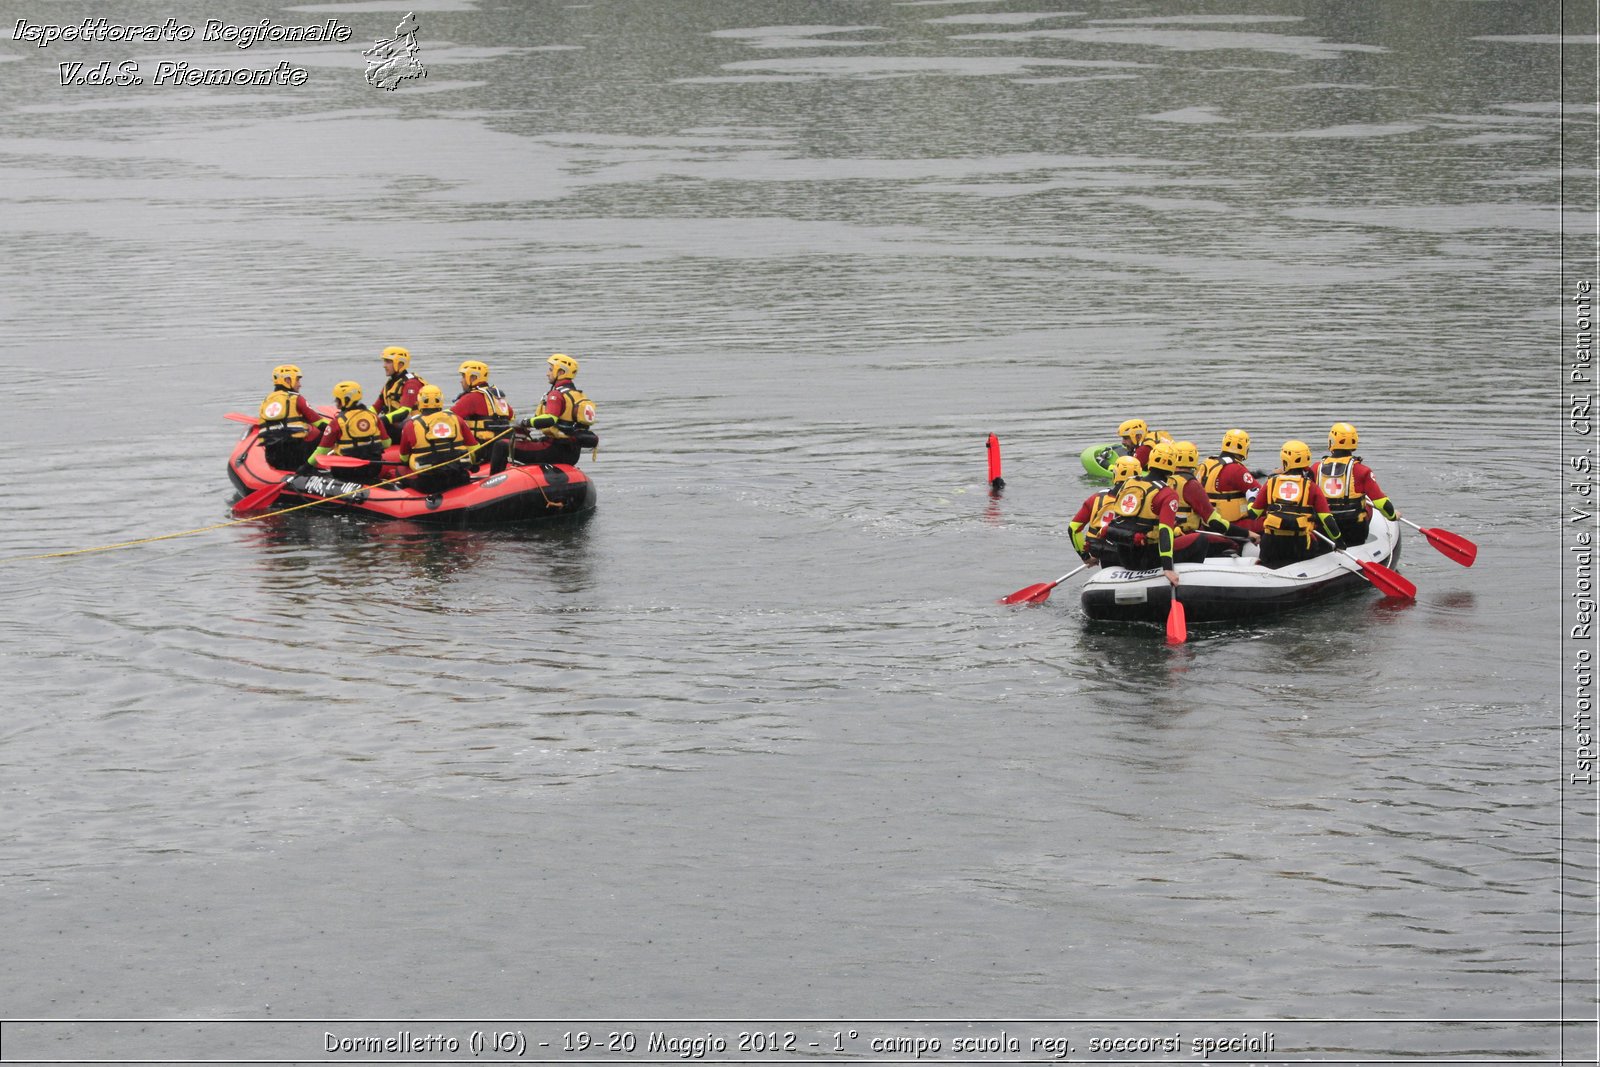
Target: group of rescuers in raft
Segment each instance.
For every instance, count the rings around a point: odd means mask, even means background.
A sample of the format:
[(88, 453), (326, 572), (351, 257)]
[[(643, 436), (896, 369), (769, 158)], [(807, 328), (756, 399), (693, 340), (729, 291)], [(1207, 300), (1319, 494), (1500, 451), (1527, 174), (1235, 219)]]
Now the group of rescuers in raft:
[(327, 453), (370, 461), (366, 468), (339, 468), (339, 478), (368, 485), (381, 480), (385, 449), (397, 444), (400, 461), (413, 472), (400, 483), (431, 495), (468, 483), (472, 469), (487, 462), (491, 473), (499, 473), (513, 457), (520, 464), (576, 464), (582, 449), (597, 446), (594, 403), (574, 384), (579, 362), (564, 353), (553, 354), (546, 360), (548, 388), (534, 415), (520, 420), (499, 386), (489, 384), (490, 368), (478, 359), (462, 362), (458, 369), (461, 390), (450, 408), (444, 407), (443, 390), (412, 373), (409, 350), (392, 345), (381, 352), (386, 380), (378, 398), (368, 406), (359, 383), (345, 380), (332, 387), (337, 413), (329, 418), (316, 411), (300, 393), (301, 370), (290, 363), (273, 369), (273, 390), (261, 404), (259, 415), (260, 437), (270, 466), (303, 475), (319, 471), (314, 460)]
[(1237, 545), (1247, 539), (1260, 545), (1259, 563), (1276, 568), (1340, 548), (1366, 543), (1373, 509), (1394, 522), (1400, 514), (1356, 452), (1358, 432), (1349, 422), (1335, 422), (1328, 433), (1328, 454), (1314, 464), (1309, 444), (1299, 439), (1285, 442), (1280, 452), (1281, 468), (1261, 480), (1245, 466), (1251, 439), (1243, 429), (1229, 429), (1223, 436), (1219, 454), (1201, 461), (1195, 443), (1171, 440), (1164, 431), (1152, 431), (1143, 419), (1129, 419), (1118, 428), (1124, 452), (1113, 466), (1111, 487), (1088, 497), (1068, 525), (1074, 546), (1085, 561), (1140, 570), (1161, 569), (1173, 587), (1181, 582), (1174, 563), (1202, 561), (1210, 554), (1237, 554)]

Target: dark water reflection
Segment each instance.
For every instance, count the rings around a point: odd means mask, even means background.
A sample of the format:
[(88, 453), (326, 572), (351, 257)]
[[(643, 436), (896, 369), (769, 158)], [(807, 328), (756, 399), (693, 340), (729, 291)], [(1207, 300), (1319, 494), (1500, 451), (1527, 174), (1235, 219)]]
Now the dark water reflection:
[(444, 528), (403, 521), (379, 521), (357, 516), (312, 510), (273, 515), (238, 529), (235, 535), (242, 543), (261, 549), (258, 559), (269, 573), (305, 574), (312, 556), (318, 577), (336, 590), (363, 591), (401, 577), (437, 584), (465, 574), (485, 560), (526, 560), (538, 566), (553, 595), (582, 595), (591, 585), (591, 542), (585, 531), (592, 515), (524, 527), (501, 527), (476, 530)]

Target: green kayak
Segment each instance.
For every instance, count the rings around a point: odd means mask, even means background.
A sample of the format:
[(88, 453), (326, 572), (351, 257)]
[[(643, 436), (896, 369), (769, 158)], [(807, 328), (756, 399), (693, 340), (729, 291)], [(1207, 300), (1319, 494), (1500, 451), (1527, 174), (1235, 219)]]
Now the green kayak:
[(1111, 481), (1111, 468), (1119, 457), (1128, 454), (1120, 444), (1114, 442), (1107, 444), (1097, 444), (1086, 447), (1080, 454), (1081, 463), (1087, 475), (1092, 478), (1107, 483)]

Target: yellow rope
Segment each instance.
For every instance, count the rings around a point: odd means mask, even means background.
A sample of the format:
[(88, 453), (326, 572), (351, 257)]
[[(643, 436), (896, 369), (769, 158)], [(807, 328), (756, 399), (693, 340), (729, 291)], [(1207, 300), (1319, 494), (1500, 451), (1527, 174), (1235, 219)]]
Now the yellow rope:
[[(446, 461), (370, 485), (360, 485), (356, 489), (334, 496), (315, 499), (292, 507), (268, 511), (198, 528), (117, 543), (48, 553), (0, 558), (0, 565), (27, 561), (69, 557), (113, 550), (195, 535), (259, 520), (266, 517), (282, 515), (332, 501), (336, 501), (366, 490), (383, 487), (407, 479), (413, 475), (445, 467), (460, 461)], [(466, 449), (469, 455), (491, 444), (514, 431), (513, 427)]]

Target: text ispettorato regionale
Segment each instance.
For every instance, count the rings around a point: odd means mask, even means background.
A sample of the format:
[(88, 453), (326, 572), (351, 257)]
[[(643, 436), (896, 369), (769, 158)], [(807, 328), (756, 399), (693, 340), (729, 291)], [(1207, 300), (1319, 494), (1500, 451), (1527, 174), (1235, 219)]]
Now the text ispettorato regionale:
[(247, 49), (257, 43), (346, 43), (353, 37), (352, 30), (337, 19), (329, 19), (320, 24), (291, 26), (275, 23), (267, 19), (251, 24), (232, 24), (216, 19), (207, 20), (201, 29), (169, 17), (162, 23), (138, 25), (115, 23), (104, 17), (92, 17), (73, 24), (38, 24), (19, 18), (13, 30), (13, 40), (34, 44), (41, 49), (56, 43), (78, 42), (91, 43), (167, 43), (196, 41), (234, 43), (239, 49)]

